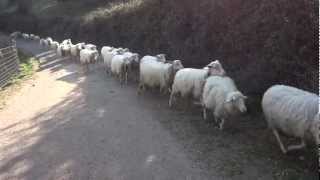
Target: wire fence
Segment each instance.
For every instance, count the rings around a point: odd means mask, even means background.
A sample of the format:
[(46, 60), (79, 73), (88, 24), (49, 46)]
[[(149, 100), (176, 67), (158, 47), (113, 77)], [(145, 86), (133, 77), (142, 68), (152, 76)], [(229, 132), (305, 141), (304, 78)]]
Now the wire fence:
[(13, 45), (3, 48), (0, 49), (0, 88), (4, 87), (9, 81), (12, 77), (14, 75), (19, 72), (19, 60), (17, 50), (15, 42)]

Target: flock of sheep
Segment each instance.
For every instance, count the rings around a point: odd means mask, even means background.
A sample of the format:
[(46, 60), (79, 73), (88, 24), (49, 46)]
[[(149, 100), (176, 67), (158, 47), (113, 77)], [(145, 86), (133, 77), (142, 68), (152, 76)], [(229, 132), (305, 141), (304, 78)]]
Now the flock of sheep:
[[(82, 43), (73, 44), (70, 39), (65, 40), (60, 43), (49, 37), (44, 39), (32, 34), (15, 32), (10, 35), (13, 38), (21, 37), (26, 40), (38, 41), (43, 48), (54, 50), (60, 56), (68, 56), (73, 59), (78, 61), (88, 70), (90, 64), (96, 63), (101, 56), (103, 63), (108, 74), (113, 75), (119, 79), (121, 84), (127, 83), (129, 77), (139, 77), (138, 94), (149, 88), (159, 88), (160, 93), (170, 93), (169, 106), (171, 107), (175, 104), (177, 97), (186, 98), (191, 98), (201, 104), (203, 111), (203, 118), (206, 119), (208, 111), (213, 112), (214, 120), (222, 131), (225, 123), (229, 119), (247, 111), (245, 103), (247, 97), (240, 92), (232, 78), (228, 77), (226, 72), (218, 60), (213, 61), (201, 69), (191, 68), (184, 68), (180, 60), (167, 61), (164, 54), (152, 56), (147, 55), (140, 59), (138, 54), (130, 52), (128, 49), (103, 46), (100, 53), (95, 45)], [(278, 142), (281, 150), (285, 154), (289, 151), (303, 148), (309, 143), (319, 145), (320, 139), (319, 100), (319, 96), (316, 94), (285, 85), (274, 85), (265, 92), (262, 101), (262, 108), (267, 122)], [(297, 145), (293, 145), (285, 147), (280, 137), (279, 133), (292, 137), (299, 138), (302, 142)]]

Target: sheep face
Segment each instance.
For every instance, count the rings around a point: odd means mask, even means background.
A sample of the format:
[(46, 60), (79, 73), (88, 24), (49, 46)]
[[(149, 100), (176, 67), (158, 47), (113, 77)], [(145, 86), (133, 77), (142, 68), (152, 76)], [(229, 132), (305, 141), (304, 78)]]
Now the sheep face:
[(214, 60), (216, 61), (213, 61), (206, 66), (207, 67), (209, 68), (209, 75), (214, 75), (225, 76), (226, 73), (221, 64), (218, 60)]
[(78, 50), (81, 50), (85, 48), (85, 43), (79, 43), (76, 45)]
[(99, 57), (99, 54), (96, 50), (93, 54), (93, 58), (94, 62), (97, 62)]
[(241, 93), (242, 92), (237, 91), (236, 92), (232, 92), (227, 95), (225, 103), (227, 112), (230, 114), (235, 114), (241, 112), (239, 113), (244, 113), (248, 110), (247, 109), (245, 105), (245, 99), (247, 99), (248, 98)]
[(164, 54), (158, 54), (157, 56), (156, 54), (157, 61), (162, 62), (164, 63), (166, 60), (166, 55)]
[(132, 57), (132, 60), (135, 62), (139, 63), (140, 59), (140, 58), (139, 54), (135, 53), (134, 53)]
[(182, 64), (180, 60), (174, 60), (172, 64), (173, 64), (173, 68), (174, 72), (178, 72), (177, 71), (184, 68), (184, 66)]

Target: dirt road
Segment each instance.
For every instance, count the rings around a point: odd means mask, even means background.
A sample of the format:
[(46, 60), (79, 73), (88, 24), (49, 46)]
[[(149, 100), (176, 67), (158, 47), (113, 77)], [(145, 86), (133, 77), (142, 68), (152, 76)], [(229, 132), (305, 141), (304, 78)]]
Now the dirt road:
[(317, 179), (315, 157), (308, 157), (308, 152), (287, 156), (282, 155), (270, 132), (267, 130), (260, 114), (241, 117), (238, 123), (233, 123), (226, 131), (221, 132), (215, 128), (211, 122), (202, 121), (199, 108), (194, 107), (186, 111), (179, 108), (169, 109), (167, 103), (168, 97), (148, 92), (140, 96), (136, 94), (136, 83), (121, 87), (115, 79), (106, 75), (99, 64), (92, 68), (90, 73), (84, 75), (78, 65), (67, 59), (60, 59), (52, 52), (43, 50), (34, 43), (22, 41), (18, 41), (18, 47), (40, 58), (41, 68), (36, 74), (34, 79), (26, 82), (22, 89), (10, 99), (6, 108), (0, 111), (0, 179), (15, 179), (38, 180), (54, 179), (113, 180), (171, 180), (230, 179), (243, 180), (300, 179)]

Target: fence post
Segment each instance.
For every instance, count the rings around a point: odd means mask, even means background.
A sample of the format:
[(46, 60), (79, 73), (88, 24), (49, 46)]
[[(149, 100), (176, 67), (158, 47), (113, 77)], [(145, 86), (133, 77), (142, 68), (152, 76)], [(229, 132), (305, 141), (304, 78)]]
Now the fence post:
[(13, 40), (11, 45), (4, 48), (0, 49), (0, 54), (2, 54), (2, 56), (0, 56), (0, 89), (5, 86), (9, 82), (13, 75), (15, 75), (18, 71), (19, 73), (19, 63), (18, 52), (16, 46), (16, 42), (14, 41)]

